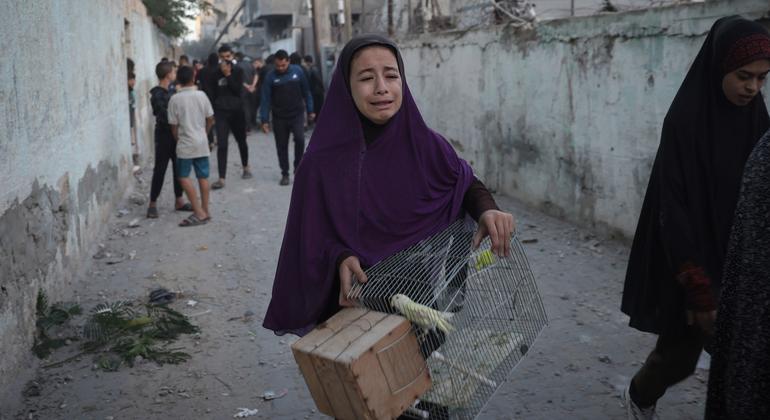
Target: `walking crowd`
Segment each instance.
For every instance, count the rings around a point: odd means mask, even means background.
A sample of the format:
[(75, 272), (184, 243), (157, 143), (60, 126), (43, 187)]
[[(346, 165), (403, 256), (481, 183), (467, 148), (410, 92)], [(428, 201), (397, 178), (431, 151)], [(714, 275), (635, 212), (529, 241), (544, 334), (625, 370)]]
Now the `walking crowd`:
[[(209, 203), (210, 191), (225, 188), (227, 175), (228, 148), (230, 133), (234, 138), (239, 150), (243, 179), (252, 179), (246, 135), (257, 127), (267, 133), (274, 130), (277, 154), (281, 170), (280, 185), (285, 186), (291, 183), (289, 171), (289, 142), (292, 135), (295, 146), (293, 167), (296, 172), (305, 150), (305, 130), (312, 124), (324, 100), (324, 86), (318, 69), (313, 66), (313, 58), (308, 55), (303, 59), (295, 52), (291, 56), (284, 50), (279, 50), (264, 61), (260, 58), (251, 60), (224, 43), (216, 53), (210, 54), (205, 61), (193, 60), (192, 64), (186, 55), (180, 56), (179, 63), (163, 58), (154, 68), (159, 84), (150, 90), (150, 101), (155, 119), (154, 141), (155, 145), (155, 159), (147, 218), (159, 218), (157, 203), (169, 164), (171, 164), (176, 211), (193, 212), (178, 225), (184, 227), (201, 225), (210, 221)], [(216, 149), (218, 180), (209, 184), (210, 169), (209, 156)], [(199, 191), (195, 190), (193, 183), (189, 178), (193, 169), (198, 180)], [(129, 82), (129, 97), (133, 107), (135, 95), (130, 77)]]
[[(179, 226), (194, 226), (210, 222), (209, 189), (226, 188), (228, 139), (231, 132), (239, 149), (243, 179), (252, 178), (246, 137), (249, 130), (273, 131), (280, 170), (280, 185), (289, 185), (293, 175), (296, 179), (270, 305), (263, 326), (280, 334), (304, 335), (345, 306), (352, 281), (367, 281), (364, 270), (396, 251), (425, 238), (468, 214), (480, 224), (473, 245), (489, 235), (496, 256), (508, 256), (508, 239), (514, 230), (513, 216), (500, 210), (488, 190), (443, 137), (426, 126), (404, 79), (404, 66), (396, 43), (378, 36), (359, 36), (348, 43), (341, 54), (326, 99), (321, 77), (311, 57), (280, 50), (263, 60), (250, 60), (224, 44), (202, 63), (182, 57), (178, 66), (166, 59), (155, 67), (159, 85), (151, 90), (156, 151), (148, 217), (158, 217), (157, 201), (169, 161), (174, 169), (175, 210), (193, 212)], [(667, 113), (631, 252), (622, 303), (632, 327), (658, 335), (658, 342), (623, 394), (629, 419), (656, 419), (656, 403), (670, 387), (690, 376), (704, 347), (713, 356), (706, 415), (708, 419), (769, 419), (770, 415), (770, 195), (770, 119), (761, 90), (770, 68), (770, 34), (761, 24), (736, 16), (716, 20)], [(209, 185), (209, 152), (217, 148), (218, 179)], [(305, 127), (317, 124), (306, 154)], [(295, 159), (289, 160), (289, 140), (293, 135)], [(194, 168), (200, 191), (188, 177)]]

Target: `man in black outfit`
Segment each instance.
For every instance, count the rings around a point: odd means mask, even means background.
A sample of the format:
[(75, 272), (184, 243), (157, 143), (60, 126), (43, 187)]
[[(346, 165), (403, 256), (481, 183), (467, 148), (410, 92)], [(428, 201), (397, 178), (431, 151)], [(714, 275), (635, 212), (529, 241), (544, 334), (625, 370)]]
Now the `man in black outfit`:
[(237, 142), (243, 168), (242, 179), (248, 179), (252, 177), (248, 162), (248, 147), (246, 141), (246, 121), (242, 96), (244, 76), (243, 71), (235, 61), (232, 49), (229, 45), (224, 44), (218, 49), (219, 59), (219, 64), (209, 83), (213, 98), (213, 104), (218, 145), (217, 155), (219, 179), (211, 185), (212, 190), (224, 188), (227, 168), (229, 134), (231, 130)]

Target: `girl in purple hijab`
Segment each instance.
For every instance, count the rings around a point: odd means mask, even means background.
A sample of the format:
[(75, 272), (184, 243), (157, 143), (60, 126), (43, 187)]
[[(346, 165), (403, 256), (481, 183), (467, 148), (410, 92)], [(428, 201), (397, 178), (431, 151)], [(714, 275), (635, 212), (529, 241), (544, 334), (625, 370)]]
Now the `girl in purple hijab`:
[(495, 255), (507, 256), (514, 224), (512, 215), (500, 211), (486, 187), (475, 177), (469, 165), (457, 155), (448, 142), (425, 124), (404, 79), (403, 63), (396, 45), (388, 39), (374, 35), (362, 35), (351, 40), (342, 51), (318, 122), (296, 175), (288, 217), (270, 303), (262, 326), (280, 335), (287, 333), (303, 335), (344, 307), (353, 305), (346, 297), (354, 280), (367, 281), (363, 269), (440, 231), (467, 214), (479, 222), (479, 228), (473, 240), (475, 247), (488, 235)]

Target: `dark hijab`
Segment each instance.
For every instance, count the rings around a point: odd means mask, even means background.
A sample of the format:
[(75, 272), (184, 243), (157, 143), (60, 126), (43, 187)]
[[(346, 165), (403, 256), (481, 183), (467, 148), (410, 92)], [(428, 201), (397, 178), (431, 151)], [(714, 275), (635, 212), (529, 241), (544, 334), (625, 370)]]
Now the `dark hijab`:
[[(337, 311), (339, 287), (337, 260), (341, 255), (349, 253), (358, 257), (365, 268), (443, 229), (461, 216), (463, 197), (473, 178), (472, 170), (455, 152), (444, 138), (427, 127), (411, 95), (404, 77), (402, 60), (395, 43), (381, 36), (365, 35), (351, 40), (344, 48), (331, 81), (328, 96), (305, 154), (296, 175), (286, 228), (273, 287), (272, 297), (263, 325), (279, 334), (289, 333), (303, 335)], [(386, 46), (393, 51), (398, 61), (403, 84), (401, 108), (386, 124), (374, 127), (365, 140), (364, 127), (371, 122), (362, 118), (353, 101), (349, 83), (350, 64), (356, 52), (372, 45)]]
[(754, 145), (770, 125), (764, 98), (759, 94), (746, 106), (741, 107), (730, 104), (722, 91), (722, 80), (725, 75), (756, 60), (770, 57), (769, 36), (761, 25), (737, 16), (720, 19), (714, 24), (678, 92), (664, 120), (660, 145), (656, 156), (630, 256), (621, 309), (631, 317), (630, 325), (643, 331), (658, 333), (675, 333), (686, 324), (683, 292), (675, 277), (686, 265), (702, 268), (710, 280), (714, 293), (718, 296), (726, 247), (736, 205), (744, 165)]

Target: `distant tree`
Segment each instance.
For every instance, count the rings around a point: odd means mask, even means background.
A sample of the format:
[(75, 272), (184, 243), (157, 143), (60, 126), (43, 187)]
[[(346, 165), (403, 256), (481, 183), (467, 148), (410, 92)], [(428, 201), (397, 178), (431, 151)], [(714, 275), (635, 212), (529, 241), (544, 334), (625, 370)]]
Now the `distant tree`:
[(184, 21), (186, 19), (195, 19), (200, 13), (209, 9), (212, 5), (206, 0), (142, 0), (154, 22), (163, 33), (173, 38), (181, 37), (187, 33), (188, 29)]

